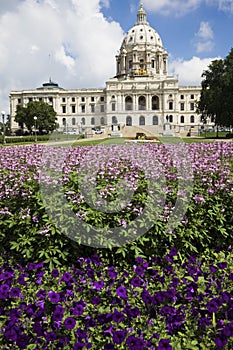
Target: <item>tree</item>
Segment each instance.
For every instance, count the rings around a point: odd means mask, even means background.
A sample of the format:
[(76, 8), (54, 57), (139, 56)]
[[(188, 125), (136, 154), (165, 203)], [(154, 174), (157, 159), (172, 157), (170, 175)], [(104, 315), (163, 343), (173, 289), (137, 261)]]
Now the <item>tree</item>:
[[(39, 131), (40, 134), (44, 131), (48, 133), (56, 129), (57, 125), (56, 120), (56, 113), (51, 105), (48, 104), (43, 101), (32, 101), (27, 104), (26, 107), (19, 105), (17, 107), (16, 113), (15, 120), (20, 126), (22, 129), (25, 125), (30, 132), (36, 127)], [(35, 120), (34, 116), (36, 118), (36, 122)]]
[(232, 103), (233, 95), (233, 49), (231, 49), (231, 50), (227, 57), (225, 58), (224, 63), (224, 73), (222, 77), (223, 83), (223, 101), (222, 101), (225, 106), (225, 117), (226, 121), (225, 125), (228, 126), (232, 126), (233, 124), (233, 107)]
[(220, 126), (220, 125), (227, 126), (233, 125), (233, 108), (232, 104), (233, 90), (233, 48), (228, 56), (223, 60), (221, 59), (212, 61), (212, 62), (208, 67), (209, 69), (203, 72), (202, 77), (204, 78), (201, 84), (202, 87), (200, 99), (198, 105), (197, 112), (202, 114), (204, 123), (208, 117), (215, 122), (215, 125)]

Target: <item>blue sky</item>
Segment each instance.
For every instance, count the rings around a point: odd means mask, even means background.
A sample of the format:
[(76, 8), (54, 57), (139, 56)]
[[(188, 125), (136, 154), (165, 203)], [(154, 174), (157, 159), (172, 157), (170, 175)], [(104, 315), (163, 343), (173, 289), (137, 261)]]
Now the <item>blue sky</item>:
[[(170, 54), (175, 58), (181, 58), (187, 60), (196, 55), (201, 58), (222, 56), (220, 57), (224, 57), (228, 54), (233, 44), (232, 36), (233, 28), (233, 0), (194, 0), (190, 1), (170, 0), (147, 0), (142, 2), (147, 14), (147, 18), (151, 26), (157, 30), (161, 37), (165, 46)], [(111, 0), (108, 8), (103, 9), (104, 14), (112, 18), (121, 24), (122, 28), (126, 31), (135, 23), (135, 14), (138, 8), (139, 1), (127, 0)]]
[[(125, 34), (135, 23), (140, 1), (132, 0), (0, 0), (0, 110), (4, 110), (9, 114), (9, 94), (11, 90), (35, 89), (50, 78), (66, 89), (104, 87), (107, 80), (115, 75), (115, 57)], [(169, 55), (168, 66), (169, 74), (177, 74), (181, 85), (199, 85), (201, 81), (201, 74), (215, 58), (226, 58), (233, 45), (233, 0), (145, 0), (142, 5), (146, 11), (149, 24), (158, 32)]]

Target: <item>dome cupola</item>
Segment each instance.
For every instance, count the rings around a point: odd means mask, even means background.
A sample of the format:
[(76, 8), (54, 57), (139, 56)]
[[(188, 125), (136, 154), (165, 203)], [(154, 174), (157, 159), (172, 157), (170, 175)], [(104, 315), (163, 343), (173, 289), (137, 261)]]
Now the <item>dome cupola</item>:
[(167, 53), (162, 44), (162, 41), (157, 31), (150, 26), (146, 19), (146, 13), (141, 3), (140, 8), (137, 13), (137, 21), (133, 27), (127, 32), (123, 40), (119, 53), (116, 57), (117, 71), (116, 76), (120, 78), (125, 78), (128, 76), (150, 76), (167, 75)]

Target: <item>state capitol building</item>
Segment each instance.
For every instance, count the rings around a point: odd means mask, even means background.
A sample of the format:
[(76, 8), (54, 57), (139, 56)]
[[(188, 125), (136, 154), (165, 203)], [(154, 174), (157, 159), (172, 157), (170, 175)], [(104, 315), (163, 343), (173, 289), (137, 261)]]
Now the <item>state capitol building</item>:
[(59, 125), (59, 131), (74, 130), (78, 133), (84, 133), (96, 126), (109, 135), (128, 136), (135, 136), (135, 132), (143, 132), (148, 135), (176, 135), (184, 136), (188, 134), (197, 135), (202, 124), (200, 119), (200, 115), (196, 113), (196, 109), (201, 90), (201, 86), (178, 86), (178, 78), (168, 73), (168, 55), (156, 30), (151, 27), (147, 21), (146, 13), (141, 4), (137, 14), (137, 20), (134, 26), (126, 33), (116, 58), (116, 75), (108, 80), (105, 88), (65, 90), (51, 80), (40, 87), (32, 90), (10, 91), (10, 110), (12, 118), (12, 130), (19, 129), (18, 124), (14, 121), (17, 105), (26, 106), (27, 102), (40, 100), (52, 105), (57, 114), (57, 121)]

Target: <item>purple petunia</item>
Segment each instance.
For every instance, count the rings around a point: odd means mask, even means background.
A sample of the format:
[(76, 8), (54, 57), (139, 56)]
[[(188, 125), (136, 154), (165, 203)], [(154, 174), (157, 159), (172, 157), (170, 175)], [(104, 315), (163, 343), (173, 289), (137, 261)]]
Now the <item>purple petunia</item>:
[(91, 303), (94, 305), (98, 305), (101, 301), (101, 298), (97, 296), (95, 296), (91, 299)]
[(123, 313), (118, 311), (115, 309), (112, 315), (112, 320), (117, 323), (123, 322), (124, 318), (124, 314)]
[(141, 339), (133, 335), (131, 335), (126, 339), (126, 343), (129, 349), (130, 350), (146, 350), (146, 343)]
[(65, 310), (61, 305), (57, 305), (52, 315), (52, 319), (55, 321), (61, 321), (63, 317)]
[(126, 287), (122, 286), (119, 286), (116, 290), (116, 292), (117, 296), (125, 300), (127, 299), (127, 291)]
[(53, 278), (57, 278), (59, 275), (59, 271), (57, 269), (53, 269), (55, 270), (52, 270), (51, 275)]
[(67, 329), (72, 330), (75, 326), (76, 324), (76, 320), (72, 317), (67, 317), (64, 321), (64, 327)]
[(227, 337), (233, 337), (233, 323), (230, 323), (226, 325), (223, 330), (223, 334)]
[(57, 337), (55, 332), (46, 332), (44, 336), (45, 336), (45, 339), (49, 342), (55, 341)]
[(144, 282), (141, 278), (137, 277), (133, 277), (131, 281), (132, 286), (135, 287), (140, 287), (142, 286)]
[(65, 272), (62, 277), (61, 280), (65, 282), (67, 282), (71, 281), (72, 278), (70, 273), (69, 272)]
[(100, 291), (104, 286), (104, 280), (102, 279), (98, 281), (95, 281), (93, 284), (95, 290)]
[(159, 342), (158, 346), (158, 350), (172, 350), (172, 346), (170, 345), (170, 341), (167, 339), (161, 339)]
[(112, 336), (112, 339), (115, 344), (120, 344), (124, 341), (127, 334), (127, 330), (126, 329), (122, 329), (124, 330), (115, 331)]
[(227, 344), (227, 339), (225, 337), (219, 336), (215, 339), (215, 344), (220, 348), (225, 348), (225, 347)]
[(10, 289), (8, 284), (2, 284), (0, 287), (0, 299), (6, 299), (8, 296), (9, 289)]
[(15, 287), (13, 287), (10, 291), (10, 292), (9, 294), (11, 298), (23, 298), (23, 297), (19, 288)]
[(72, 313), (76, 316), (81, 316), (83, 314), (84, 310), (84, 306), (80, 303), (81, 304), (76, 304), (74, 308), (73, 309)]
[(36, 297), (39, 299), (45, 299), (46, 297), (46, 293), (47, 295), (46, 290), (44, 290), (40, 289), (36, 294)]
[(206, 306), (207, 310), (211, 313), (216, 313), (218, 311), (219, 305), (215, 299), (214, 299), (210, 301), (209, 301)]
[(56, 303), (60, 301), (60, 295), (57, 293), (53, 291), (49, 291), (48, 294), (49, 298), (52, 303)]

